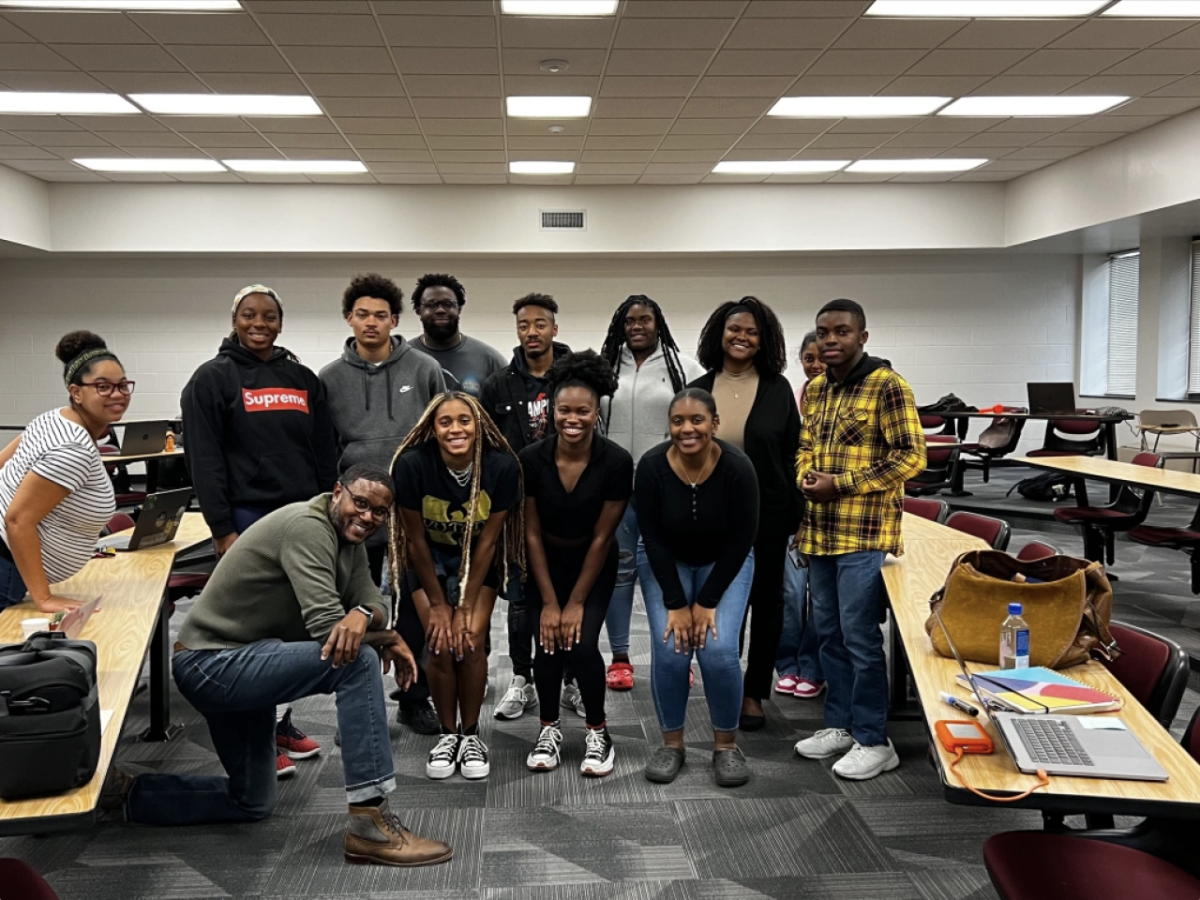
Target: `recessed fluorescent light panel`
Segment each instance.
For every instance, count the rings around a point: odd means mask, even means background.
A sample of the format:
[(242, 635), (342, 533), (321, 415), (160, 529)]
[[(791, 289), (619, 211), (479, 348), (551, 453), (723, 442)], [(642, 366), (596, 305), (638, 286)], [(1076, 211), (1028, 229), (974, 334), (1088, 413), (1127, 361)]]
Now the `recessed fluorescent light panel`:
[(511, 117), (530, 118), (582, 118), (589, 115), (592, 99), (588, 96), (508, 96), (506, 100), (507, 115)]
[(855, 173), (942, 173), (967, 171), (978, 167), (988, 162), (988, 159), (935, 158), (937, 159), (870, 159), (854, 162), (845, 171)]
[(1103, 12), (1104, 16), (1157, 18), (1200, 18), (1200, 3), (1195, 0), (1122, 0)]
[(788, 161), (720, 161), (713, 170), (713, 174), (808, 174), (829, 173), (839, 171), (849, 165), (850, 160), (832, 161), (810, 160), (792, 160)]
[(161, 94), (129, 94), (130, 99), (149, 112), (159, 114), (172, 115), (253, 116), (300, 116), (323, 115), (313, 98), (302, 95)]
[(555, 17), (610, 16), (615, 14), (619, 0), (501, 0), (501, 14), (528, 16)]
[(226, 171), (222, 165), (214, 160), (206, 159), (183, 159), (177, 158), (159, 159), (109, 158), (76, 158), (75, 163), (95, 171), (119, 173), (205, 173)]
[(219, 12), (240, 11), (242, 8), (238, 0), (0, 0), (0, 7), (45, 10), (102, 11), (172, 12)]
[(940, 18), (1023, 18), (1046, 17), (1078, 17), (1090, 15), (1111, 0), (876, 0), (865, 14), (871, 16)]
[(949, 102), (952, 98), (942, 97), (867, 96), (823, 96), (781, 98), (766, 114), (772, 116), (799, 118), (874, 118), (920, 116), (931, 114)]
[(247, 160), (227, 159), (221, 162), (235, 172), (277, 174), (358, 174), (367, 172), (366, 166), (358, 161), (328, 160), (300, 160), (294, 161), (286, 160), (252, 159)]
[(939, 115), (948, 116), (989, 117), (1062, 117), (1096, 115), (1129, 100), (1127, 96), (1056, 95), (1039, 97), (1029, 96), (984, 96), (961, 98), (940, 111)]
[(108, 114), (137, 114), (141, 111), (117, 94), (107, 93), (20, 92), (16, 91), (0, 91), (0, 113), (9, 114), (71, 115)]
[(513, 174), (572, 174), (576, 163), (568, 161), (510, 161), (509, 166), (509, 172)]

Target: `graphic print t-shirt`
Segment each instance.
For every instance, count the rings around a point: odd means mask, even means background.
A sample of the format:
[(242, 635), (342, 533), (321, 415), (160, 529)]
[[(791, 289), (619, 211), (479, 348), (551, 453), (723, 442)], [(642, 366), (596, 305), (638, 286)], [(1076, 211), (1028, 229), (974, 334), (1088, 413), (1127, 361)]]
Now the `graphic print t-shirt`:
[[(396, 485), (396, 501), (402, 508), (421, 511), (426, 538), (433, 549), (457, 555), (461, 554), (468, 528), (468, 508), (470, 497), (470, 484), (460, 487), (445, 465), (436, 441), (431, 440), (404, 453), (393, 466), (392, 476)], [(492, 513), (510, 510), (520, 502), (519, 464), (509, 453), (487, 448), (483, 455), (479, 501), (474, 520), (469, 523), (471, 542), (479, 534), (485, 521)]]
[(527, 413), (534, 442), (540, 440), (546, 436), (549, 411), (549, 398), (546, 379), (536, 377), (524, 372), (527, 402), (526, 400)]

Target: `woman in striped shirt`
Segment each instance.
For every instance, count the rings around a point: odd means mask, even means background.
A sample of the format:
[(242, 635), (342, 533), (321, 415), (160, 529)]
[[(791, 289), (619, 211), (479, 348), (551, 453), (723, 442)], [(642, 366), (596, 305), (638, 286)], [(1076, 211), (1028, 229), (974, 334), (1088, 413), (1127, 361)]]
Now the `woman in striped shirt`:
[(65, 334), (56, 347), (56, 355), (64, 364), (64, 379), (69, 395), (69, 405), (38, 415), (19, 437), (0, 451), (0, 610), (22, 601), (27, 591), (40, 611), (50, 613), (71, 609), (81, 602), (53, 594), (49, 585), (68, 579), (82, 568), (93, 553), (96, 539), (116, 509), (112, 484), (104, 468), (96, 442), (126, 412), (135, 383), (126, 379), (123, 367), (101, 337), (85, 330)]

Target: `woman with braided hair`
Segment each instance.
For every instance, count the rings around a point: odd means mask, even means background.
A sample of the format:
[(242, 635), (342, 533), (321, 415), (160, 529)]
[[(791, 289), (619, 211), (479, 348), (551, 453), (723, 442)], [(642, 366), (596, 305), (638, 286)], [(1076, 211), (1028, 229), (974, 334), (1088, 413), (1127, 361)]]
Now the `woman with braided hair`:
[(390, 520), (390, 574), (394, 594), (405, 578), (426, 635), (430, 654), (426, 668), (442, 735), (428, 757), (425, 774), (432, 779), (446, 779), (458, 771), (467, 779), (484, 779), (490, 772), (488, 749), (480, 737), (478, 723), (488, 671), (484, 647), (498, 588), (507, 581), (511, 566), (524, 567), (524, 529), (520, 464), (505, 440), (474, 396), (451, 390), (434, 398), (396, 453), (391, 472), (396, 488), (394, 513)]
[[(612, 396), (602, 400), (601, 412), (607, 438), (630, 453), (635, 465), (645, 452), (667, 439), (667, 411), (672, 399), (684, 386), (705, 372), (696, 361), (680, 352), (659, 305), (648, 296), (631, 294), (614, 312), (600, 354), (618, 375), (619, 384)], [(637, 560), (639, 534), (636, 512), (631, 501), (617, 530), (619, 554), (617, 581), (605, 621), (613, 657), (607, 673), (607, 687), (616, 690), (631, 690), (635, 672), (629, 654), (634, 587), (638, 579)]]
[(611, 396), (618, 383), (609, 362), (592, 351), (566, 353), (546, 373), (555, 433), (521, 450), (520, 459), (524, 471), (526, 532), (530, 574), (526, 587), (530, 614), (540, 612), (534, 674), (541, 703), (541, 732), (526, 764), (531, 771), (551, 770), (559, 765), (563, 737), (559, 720), (557, 690), (567, 664), (579, 683), (587, 724), (581, 772), (586, 776), (604, 776), (614, 771), (615, 751), (605, 723), (605, 666), (599, 648), (599, 636), (617, 578), (618, 552), (614, 536), (632, 494), (633, 460), (629, 452), (596, 433), (601, 397)]

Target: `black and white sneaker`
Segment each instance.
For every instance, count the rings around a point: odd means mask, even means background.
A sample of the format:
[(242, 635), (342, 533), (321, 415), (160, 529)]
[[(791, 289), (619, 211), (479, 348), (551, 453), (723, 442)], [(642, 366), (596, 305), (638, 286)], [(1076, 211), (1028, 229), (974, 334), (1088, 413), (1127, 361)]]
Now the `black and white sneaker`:
[(596, 777), (608, 775), (613, 771), (615, 763), (615, 747), (606, 727), (598, 730), (589, 728), (585, 731), (585, 755), (581, 767), (581, 773), (585, 776), (591, 776)]
[(548, 771), (557, 768), (560, 762), (563, 737), (558, 723), (550, 725), (543, 725), (534, 748), (527, 757), (527, 768), (532, 771)]
[(443, 734), (428, 756), (426, 768), (427, 777), (437, 780), (449, 778), (455, 773), (458, 764), (460, 744), (464, 739), (461, 734)]
[(458, 754), (458, 762), (460, 774), (467, 779), (481, 779), (487, 777), (490, 771), (490, 765), (487, 746), (477, 734), (462, 736)]

